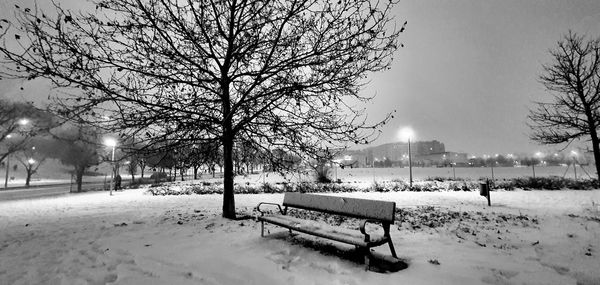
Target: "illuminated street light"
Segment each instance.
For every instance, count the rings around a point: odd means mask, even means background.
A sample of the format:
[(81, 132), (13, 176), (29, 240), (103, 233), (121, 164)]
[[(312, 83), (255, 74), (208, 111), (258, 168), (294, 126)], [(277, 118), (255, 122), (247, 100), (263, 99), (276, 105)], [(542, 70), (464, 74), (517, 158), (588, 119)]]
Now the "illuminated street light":
[(18, 124), (22, 126), (26, 125), (30, 122), (29, 119), (25, 118), (23, 118), (19, 120), (18, 123)]
[(112, 195), (113, 188), (115, 167), (114, 164), (114, 155), (117, 142), (114, 138), (107, 138), (104, 140), (104, 144), (107, 146), (112, 148), (111, 163), (112, 169), (111, 173), (110, 192), (111, 197)]
[(414, 131), (409, 127), (405, 127), (400, 130), (399, 134), (399, 138), (403, 141), (407, 141), (408, 143), (408, 148), (409, 168), (409, 187), (412, 188), (413, 179), (412, 174), (412, 165), (411, 144), (411, 140), (414, 136)]
[(573, 160), (573, 165), (575, 180), (577, 180), (577, 174), (576, 170), (577, 162), (578, 152), (574, 150), (572, 150), (571, 153)]
[(28, 161), (28, 164), (31, 165), (35, 164), (37, 162), (32, 158), (31, 157)]

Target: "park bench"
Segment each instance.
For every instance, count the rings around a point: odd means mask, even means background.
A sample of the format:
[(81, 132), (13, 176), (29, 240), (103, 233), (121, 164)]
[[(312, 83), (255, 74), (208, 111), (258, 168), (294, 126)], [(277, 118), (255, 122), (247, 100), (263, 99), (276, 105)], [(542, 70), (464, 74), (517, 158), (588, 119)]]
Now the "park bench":
[[(353, 245), (364, 255), (364, 260), (367, 270), (369, 270), (372, 247), (388, 244), (393, 257), (397, 258), (390, 234), (390, 225), (394, 224), (395, 214), (395, 202), (321, 195), (315, 194), (306, 194), (287, 192), (284, 196), (282, 205), (263, 202), (258, 204), (256, 208), (260, 215), (256, 219), (261, 222), (261, 236), (264, 236), (264, 226), (265, 222), (280, 226), (289, 229), (289, 232), (295, 231)], [(288, 208), (294, 208), (362, 219), (360, 223), (359, 232), (323, 224), (315, 221), (298, 218), (288, 215)], [(383, 233), (367, 233), (366, 227), (367, 223), (380, 225)], [(279, 212), (267, 211), (260, 208), (264, 205), (276, 206)]]

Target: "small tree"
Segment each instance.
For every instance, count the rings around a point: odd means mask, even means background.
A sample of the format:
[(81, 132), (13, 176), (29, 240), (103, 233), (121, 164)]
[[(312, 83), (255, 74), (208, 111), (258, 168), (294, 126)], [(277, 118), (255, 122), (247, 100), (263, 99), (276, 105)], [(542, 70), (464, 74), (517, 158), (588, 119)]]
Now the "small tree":
[(93, 166), (98, 165), (101, 161), (99, 153), (102, 147), (99, 143), (101, 139), (97, 130), (88, 126), (72, 125), (65, 125), (61, 127), (51, 130), (52, 138), (37, 148), (45, 153), (49, 156), (60, 160), (64, 164), (74, 167), (73, 172), (77, 186), (72, 192), (81, 192), (82, 188), (83, 176), (88, 169)]
[(543, 73), (540, 77), (540, 81), (550, 93), (552, 97), (552, 102), (537, 102), (535, 108), (530, 110), (529, 118), (532, 131), (531, 138), (535, 141), (545, 144), (557, 144), (570, 143), (577, 139), (584, 138), (591, 141), (596, 167), (597, 175), (600, 175), (600, 141), (597, 130), (600, 126), (600, 39), (587, 39), (570, 31), (562, 40), (558, 42), (558, 47), (550, 52), (553, 62), (543, 66)]
[(126, 165), (126, 170), (131, 176), (131, 183), (134, 183), (135, 181), (135, 174), (137, 174), (138, 167), (139, 161), (138, 163), (137, 157), (133, 156), (135, 157), (130, 157), (130, 159)]
[(17, 156), (17, 160), (24, 168), (26, 172), (26, 177), (25, 186), (29, 187), (32, 175), (36, 173), (39, 168), (44, 162), (46, 159), (46, 155), (36, 150), (35, 143), (31, 142), (33, 143), (28, 144), (24, 149), (20, 151), (20, 155)]

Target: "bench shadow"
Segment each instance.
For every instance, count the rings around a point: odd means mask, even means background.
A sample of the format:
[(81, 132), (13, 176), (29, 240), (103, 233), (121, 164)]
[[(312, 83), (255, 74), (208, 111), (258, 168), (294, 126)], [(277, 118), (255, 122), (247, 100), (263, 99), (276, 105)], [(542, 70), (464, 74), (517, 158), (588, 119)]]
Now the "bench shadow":
[[(353, 246), (308, 235), (299, 233), (291, 233), (284, 231), (265, 235), (265, 238), (280, 240), (288, 242), (294, 245), (300, 246), (314, 250), (329, 256), (335, 256), (343, 260), (348, 261), (364, 268), (364, 257), (362, 253)], [(391, 273), (406, 269), (409, 265), (408, 260), (400, 258), (395, 258), (389, 254), (385, 255), (378, 252), (372, 251), (370, 261), (370, 271), (381, 273)]]

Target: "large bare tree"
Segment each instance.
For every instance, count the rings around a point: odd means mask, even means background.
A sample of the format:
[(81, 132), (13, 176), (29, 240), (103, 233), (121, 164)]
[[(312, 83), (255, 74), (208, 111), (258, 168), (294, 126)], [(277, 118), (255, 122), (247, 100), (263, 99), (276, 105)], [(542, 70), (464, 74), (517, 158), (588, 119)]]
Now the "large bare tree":
[(306, 0), (102, 0), (95, 2), (96, 11), (75, 13), (57, 6), (52, 12), (18, 6), (16, 21), (3, 24), (4, 43), (0, 48), (6, 63), (5, 77), (31, 78), (46, 77), (65, 92), (57, 103), (62, 115), (118, 129), (120, 133), (146, 138), (148, 145), (154, 144), (179, 147), (202, 143), (218, 142), (223, 148), (224, 170), (223, 217), (235, 218), (233, 152), (235, 141), (252, 142), (254, 147), (267, 153), (276, 148), (303, 155), (317, 155), (323, 153), (320, 149), (367, 142), (375, 137), (377, 127), (389, 120), (390, 114), (382, 114), (375, 123), (368, 124), (361, 103), (371, 99), (360, 94), (369, 73), (389, 69), (394, 51), (399, 47), (398, 38), (405, 26), (396, 26), (391, 9), (397, 1), (347, 0), (334, 1)]
[(543, 73), (540, 77), (541, 82), (549, 92), (552, 97), (552, 102), (537, 102), (535, 108), (530, 110), (529, 118), (532, 131), (531, 138), (543, 144), (557, 144), (570, 143), (577, 139), (584, 139), (591, 142), (593, 150), (597, 174), (600, 175), (600, 141), (598, 135), (598, 129), (600, 125), (600, 39), (588, 39), (573, 32), (569, 32), (558, 44), (557, 48), (550, 51), (553, 61), (543, 66)]

